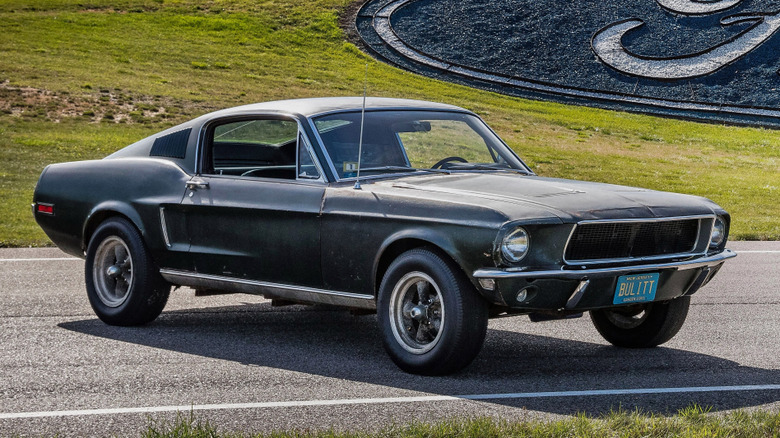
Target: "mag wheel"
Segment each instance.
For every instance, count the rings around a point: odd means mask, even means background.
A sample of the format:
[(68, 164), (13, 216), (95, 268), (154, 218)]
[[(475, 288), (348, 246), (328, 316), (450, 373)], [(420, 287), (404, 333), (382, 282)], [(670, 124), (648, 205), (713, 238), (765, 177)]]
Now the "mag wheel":
[(441, 338), (444, 328), (445, 316), (442, 295), (436, 282), (424, 272), (414, 271), (403, 276), (395, 286), (391, 294), (389, 312), (391, 326), (396, 342), (407, 351), (414, 354), (423, 354), (433, 349)]
[(93, 282), (95, 290), (101, 302), (108, 307), (115, 308), (121, 306), (127, 299), (133, 284), (133, 264), (132, 257), (125, 241), (116, 236), (110, 236), (100, 242), (96, 250), (93, 263)]
[(675, 336), (681, 328), (687, 316), (690, 303), (690, 297), (685, 296), (666, 302), (658, 302), (618, 308), (594, 310), (590, 312), (592, 322), (604, 339), (616, 346), (631, 348), (642, 348), (653, 347), (665, 343)]
[(121, 218), (111, 218), (100, 225), (93, 235), (88, 246), (85, 270), (85, 279), (89, 301), (97, 316), (103, 321), (112, 325), (141, 325), (154, 320), (162, 311), (167, 301), (171, 286), (163, 280), (149, 256), (139, 232), (130, 222)]
[(378, 317), (382, 330), (384, 347), (394, 362), (405, 371), (418, 374), (438, 375), (451, 373), (466, 367), (478, 353), (484, 340), (487, 326), (487, 304), (476, 292), (473, 287), (463, 276), (459, 269), (433, 251), (426, 249), (415, 249), (402, 254), (390, 265), (380, 288), (378, 303)]

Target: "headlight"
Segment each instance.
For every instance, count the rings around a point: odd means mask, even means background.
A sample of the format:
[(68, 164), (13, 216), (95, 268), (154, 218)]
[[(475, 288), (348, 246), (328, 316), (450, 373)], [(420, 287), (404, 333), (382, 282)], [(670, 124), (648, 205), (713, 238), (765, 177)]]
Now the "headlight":
[(519, 262), (528, 252), (530, 243), (528, 234), (525, 229), (518, 227), (504, 238), (501, 244), (501, 253), (506, 262), (514, 263)]
[(721, 217), (717, 216), (713, 224), (711, 234), (711, 238), (709, 246), (713, 248), (719, 247), (723, 242), (725, 238), (726, 232), (726, 228), (725, 223)]

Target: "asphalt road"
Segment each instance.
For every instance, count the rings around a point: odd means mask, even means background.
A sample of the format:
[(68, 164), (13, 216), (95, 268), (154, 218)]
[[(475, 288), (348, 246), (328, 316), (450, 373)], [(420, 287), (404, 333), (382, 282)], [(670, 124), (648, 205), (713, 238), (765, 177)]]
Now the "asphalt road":
[(434, 378), (409, 375), (398, 370), (383, 352), (374, 316), (352, 316), (348, 312), (301, 306), (275, 307), (260, 297), (241, 295), (196, 298), (190, 289), (175, 290), (163, 315), (151, 325), (137, 328), (110, 327), (97, 320), (89, 307), (83, 285), (83, 261), (56, 259), (68, 257), (54, 249), (0, 249), (0, 435), (139, 436), (149, 423), (174, 419), (176, 407), (217, 424), (221, 430), (266, 431), (285, 428), (371, 429), (408, 421), (482, 415), (514, 419), (547, 418), (583, 412), (594, 415), (620, 407), (669, 414), (694, 402), (717, 411), (760, 408), (780, 410), (780, 242), (735, 242), (729, 246), (739, 252), (707, 287), (696, 294), (685, 326), (673, 340), (658, 349), (628, 350), (611, 347), (602, 340), (587, 318), (537, 324), (522, 316), (491, 321), (484, 348), (473, 364), (459, 375)]

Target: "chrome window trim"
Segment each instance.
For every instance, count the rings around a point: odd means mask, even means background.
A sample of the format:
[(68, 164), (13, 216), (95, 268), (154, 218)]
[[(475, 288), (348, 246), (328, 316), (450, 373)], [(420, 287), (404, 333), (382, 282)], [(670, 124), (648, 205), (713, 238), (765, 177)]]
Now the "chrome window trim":
[(516, 160), (518, 160), (528, 173), (529, 176), (536, 176), (535, 172), (531, 168), (503, 139), (493, 128), (478, 115), (474, 114), (485, 126), (499, 141), (503, 145), (506, 147), (510, 154), (514, 156)]
[[(310, 142), (300, 123), (298, 125), (298, 147), (296, 151), (296, 181), (318, 181), (324, 183), (324, 172), (318, 159), (316, 159), (316, 155)], [(299, 160), (300, 156), (301, 140), (304, 142), (303, 146), (317, 169), (319, 176), (318, 178), (300, 178), (300, 164)]]
[[(297, 125), (296, 152), (295, 164), (296, 172), (296, 176), (295, 180), (280, 178), (256, 177), (250, 177), (236, 176), (239, 178), (248, 178), (252, 180), (267, 180), (291, 182), (312, 182), (326, 184), (325, 177), (318, 159), (314, 159), (317, 155), (312, 153), (313, 149), (304, 129), (299, 116), (292, 114), (280, 112), (249, 112), (247, 113), (242, 113), (223, 115), (208, 120), (202, 123), (198, 131), (196, 148), (194, 174), (198, 176), (221, 177), (226, 175), (212, 174), (205, 174), (203, 171), (203, 150), (206, 146), (206, 135), (208, 131), (214, 124), (222, 121), (248, 119), (260, 119), (264, 118), (269, 119), (294, 121)], [(298, 155), (301, 136), (304, 139), (307, 149), (313, 157), (313, 160), (320, 173), (320, 178), (316, 179), (309, 179), (307, 178), (299, 179), (297, 174), (298, 164)]]
[[(389, 106), (387, 107), (367, 107), (365, 112), (394, 111), (413, 111), (436, 112), (445, 112), (465, 114), (475, 116), (479, 118), (479, 116), (471, 111), (465, 109), (449, 108), (434, 108), (421, 106), (417, 107), (406, 106), (396, 107)], [(311, 114), (306, 117), (313, 122), (314, 118), (342, 113), (346, 113), (361, 112), (362, 107), (358, 106), (357, 107), (343, 108), (320, 112)], [(316, 127), (312, 126), (315, 130), (316, 133)]]
[[(715, 220), (716, 214), (682, 216), (655, 218), (636, 218), (585, 220), (575, 223), (570, 232), (563, 250), (562, 257), (562, 261), (567, 265), (588, 265), (660, 260), (694, 256), (702, 256), (707, 254), (708, 245), (701, 249), (697, 250), (701, 245), (702, 219), (708, 219)], [(683, 253), (641, 257), (629, 257), (610, 259), (566, 260), (566, 254), (572, 238), (579, 225), (614, 223), (648, 223), (663, 222), (685, 220), (695, 220), (699, 221), (695, 243), (691, 250)]]
[(306, 120), (308, 121), (310, 128), (314, 134), (316, 140), (325, 158), (327, 164), (330, 169), (335, 181), (339, 180), (338, 174), (332, 161), (330, 155), (327, 150), (324, 146), (324, 143), (311, 117), (307, 117)]
[(211, 180), (230, 180), (261, 183), (292, 184), (315, 186), (321, 187), (325, 185), (324, 180), (301, 178), (303, 179), (291, 179), (267, 177), (248, 177), (237, 175), (204, 174), (197, 177), (199, 178)]
[(280, 298), (313, 303), (323, 303), (357, 308), (376, 309), (375, 297), (371, 295), (321, 289), (309, 287), (221, 276), (180, 270), (166, 269), (160, 269), (160, 274), (168, 281), (174, 284), (192, 287), (200, 287), (220, 289), (232, 292), (266, 295), (275, 298)]

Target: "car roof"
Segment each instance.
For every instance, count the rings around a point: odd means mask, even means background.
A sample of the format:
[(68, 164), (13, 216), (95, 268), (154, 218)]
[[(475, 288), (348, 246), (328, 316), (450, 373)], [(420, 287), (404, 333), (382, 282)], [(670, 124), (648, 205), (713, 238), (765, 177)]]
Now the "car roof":
[[(265, 102), (246, 105), (221, 110), (207, 115), (211, 117), (235, 114), (269, 111), (303, 115), (309, 117), (332, 112), (356, 110), (361, 110), (363, 103), (363, 97), (355, 96), (353, 97), (330, 97), (295, 99)], [(394, 109), (405, 110), (442, 110), (464, 112), (469, 112), (457, 106), (419, 100), (373, 97), (366, 97), (366, 110)]]

